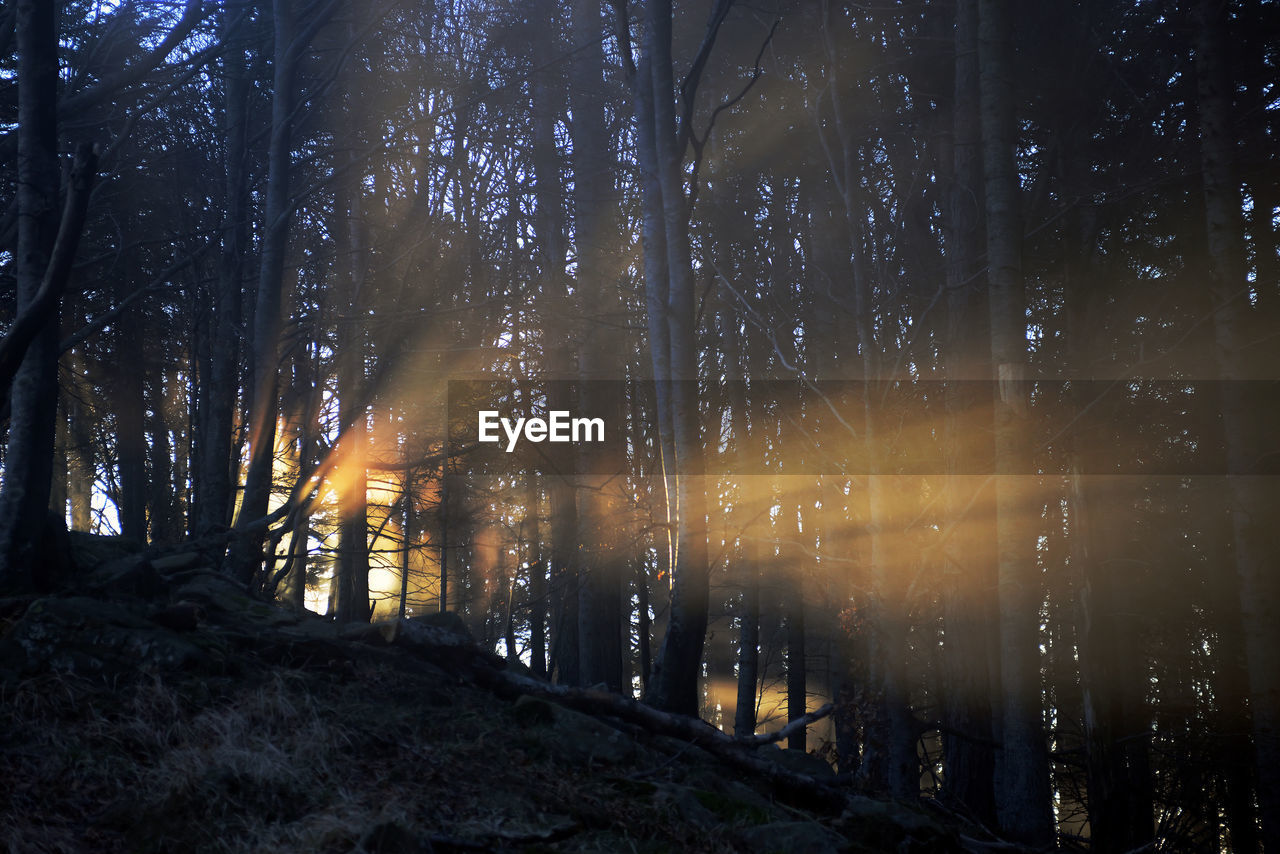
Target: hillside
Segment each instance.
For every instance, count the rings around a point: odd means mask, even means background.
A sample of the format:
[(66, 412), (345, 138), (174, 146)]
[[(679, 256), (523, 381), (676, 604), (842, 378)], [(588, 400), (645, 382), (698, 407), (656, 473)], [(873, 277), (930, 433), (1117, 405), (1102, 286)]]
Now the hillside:
[(676, 720), (596, 691), (546, 698), (556, 691), (474, 645), (457, 619), (437, 618), (340, 629), (331, 621), (252, 600), (193, 552), (147, 558), (119, 539), (72, 534), (65, 590), (0, 600), (0, 777), (0, 842), (13, 852), (318, 852), (623, 851), (776, 852), (1013, 850), (932, 805), (904, 806), (853, 795), (820, 759), (766, 745), (741, 747), (697, 721)]

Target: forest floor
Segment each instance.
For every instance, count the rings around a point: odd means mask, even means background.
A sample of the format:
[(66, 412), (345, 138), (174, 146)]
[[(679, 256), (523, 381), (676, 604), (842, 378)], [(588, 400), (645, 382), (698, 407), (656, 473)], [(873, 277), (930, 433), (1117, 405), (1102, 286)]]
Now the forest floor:
[[(778, 782), (730, 766), (694, 743), (527, 695), (502, 695), (475, 678), (476, 667), (503, 667), (443, 622), (435, 628), (457, 639), (437, 648), (408, 647), (381, 626), (340, 629), (329, 621), (253, 600), (190, 554), (146, 560), (118, 541), (73, 534), (74, 577), (64, 593), (0, 598), (0, 843), (9, 852), (366, 852), (370, 854), (490, 851), (894, 852), (1016, 850), (930, 808), (848, 796), (836, 810)], [(818, 781), (831, 772), (819, 758), (767, 746), (757, 753)]]

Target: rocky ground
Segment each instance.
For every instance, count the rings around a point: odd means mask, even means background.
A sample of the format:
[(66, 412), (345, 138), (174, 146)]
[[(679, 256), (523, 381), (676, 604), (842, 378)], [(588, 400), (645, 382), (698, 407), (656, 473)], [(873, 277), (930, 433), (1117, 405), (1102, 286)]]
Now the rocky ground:
[(650, 725), (623, 709), (594, 715), (592, 697), (548, 697), (548, 688), (474, 646), (460, 625), (441, 618), (340, 629), (329, 621), (254, 600), (191, 553), (144, 557), (122, 540), (73, 534), (65, 592), (0, 599), (0, 843), (12, 852), (362, 852), (387, 854), (488, 851), (905, 852), (1016, 850), (930, 804), (901, 805), (849, 794), (820, 759), (771, 746), (740, 749), (693, 730)]

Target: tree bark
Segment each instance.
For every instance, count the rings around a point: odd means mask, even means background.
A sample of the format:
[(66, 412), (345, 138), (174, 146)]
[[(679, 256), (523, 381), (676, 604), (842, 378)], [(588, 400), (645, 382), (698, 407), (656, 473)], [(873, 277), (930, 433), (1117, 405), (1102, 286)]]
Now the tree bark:
[[(547, 355), (548, 401), (553, 408), (568, 409), (573, 403), (565, 398), (567, 381), (573, 374), (571, 343), (572, 333), (565, 323), (572, 314), (564, 267), (566, 254), (566, 230), (560, 160), (556, 147), (554, 128), (563, 95), (563, 83), (548, 70), (538, 71), (533, 82), (535, 198), (537, 206), (536, 233), (542, 258), (543, 315), (546, 323), (556, 330), (556, 340), (550, 342)], [(552, 455), (558, 470), (546, 480), (550, 509), (550, 538), (548, 560), (542, 571), (549, 575), (548, 595), (551, 615), (548, 670), (562, 685), (580, 684), (579, 619), (579, 517), (570, 456), (561, 451)]]
[(200, 537), (228, 525), (234, 506), (233, 483), (240, 469), (232, 454), (232, 434), (239, 376), (240, 331), (242, 303), (243, 261), (248, 228), (247, 109), (248, 88), (245, 39), (248, 5), (244, 0), (228, 0), (223, 9), (219, 34), (222, 42), (224, 106), (221, 115), (224, 199), (221, 252), (212, 297), (208, 369), (201, 379), (197, 431), (198, 463), (193, 485), (194, 496), (193, 533)]
[(1250, 315), (1243, 234), (1243, 205), (1235, 165), (1236, 138), (1232, 127), (1232, 84), (1228, 68), (1226, 29), (1228, 5), (1222, 0), (1199, 0), (1195, 7), (1196, 70), (1201, 136), (1200, 143), (1216, 357), (1222, 400), (1222, 415), (1226, 444), (1229, 500), (1247, 665), (1263, 851), (1280, 851), (1280, 594), (1274, 569), (1275, 533), (1280, 517), (1273, 479), (1257, 474), (1254, 462), (1262, 456), (1261, 433), (1243, 381), (1259, 375), (1258, 366), (1250, 361), (1245, 349)]
[[(365, 303), (368, 244), (364, 215), (364, 169), (358, 155), (364, 123), (358, 57), (350, 57), (340, 76), (347, 96), (338, 104), (338, 119), (345, 129), (338, 135), (343, 152), (337, 157), (340, 176), (335, 187), (333, 228), (336, 272), (338, 279), (335, 319), (337, 323), (337, 386), (341, 423), (348, 432), (343, 441), (342, 484), (336, 577), (340, 588), (335, 618), (341, 623), (369, 621), (372, 614), (369, 596), (368, 474), (367, 469), (368, 437), (365, 383), (366, 362)], [(354, 32), (348, 31), (348, 38), (354, 40)]]
[[(57, 96), (58, 74), (56, 4), (35, 0), (16, 0), (15, 36), (18, 53), (18, 143), (17, 173), (18, 239), (14, 262), (19, 314), (36, 300), (49, 264), (58, 227)], [(57, 400), (57, 351), (58, 313), (55, 309), (38, 329), (16, 372), (10, 398), (10, 428), (0, 499), (0, 586), (24, 587), (30, 584), (47, 520)]]
[(526, 562), (529, 574), (529, 603), (528, 607), (530, 667), (535, 675), (542, 677), (547, 676), (546, 637), (547, 585), (546, 563), (543, 559), (540, 508), (541, 503), (538, 479), (534, 473), (529, 473), (525, 499), (525, 514), (522, 523), (526, 545)]
[[(249, 465), (236, 526), (241, 528), (267, 515), (271, 488), (278, 404), (277, 387), (285, 258), (294, 206), (289, 194), (295, 75), (300, 46), (295, 45), (294, 0), (273, 0), (274, 43), (271, 120), (263, 233), (253, 322), (251, 388), (247, 391), (249, 435)], [(247, 585), (254, 581), (262, 564), (263, 537), (247, 534), (235, 539), (227, 561), (230, 572)]]
[[(806, 555), (800, 545), (802, 517), (802, 508), (797, 504), (789, 507), (795, 527), (787, 535), (795, 538), (796, 547), (792, 549), (792, 559), (786, 562), (789, 577), (785, 578), (786, 587), (786, 664), (787, 717), (791, 720), (802, 718), (806, 714), (808, 694), (807, 687), (806, 603), (805, 598)], [(801, 726), (788, 737), (788, 748), (803, 751), (807, 746), (807, 734)]]
[(1002, 697), (1003, 756), (998, 795), (1000, 826), (1012, 839), (1031, 844), (1050, 844), (1054, 838), (1048, 762), (1041, 704), (1038, 625), (1041, 592), (1035, 556), (1035, 493), (1030, 487), (1029, 466), (1030, 431), (1024, 284), (1021, 266), (1022, 225), (1018, 202), (1019, 184), (1015, 161), (1016, 131), (1013, 92), (1012, 4), (1007, 0), (981, 0), (979, 7), (979, 56), (991, 336), (991, 355), (996, 386), (995, 416), (996, 504)]
[[(577, 250), (576, 291), (587, 296), (583, 303), (605, 317), (620, 313), (615, 277), (608, 264), (608, 242), (617, 240), (616, 213), (603, 99), (604, 71), (601, 6), (597, 0), (574, 0), (570, 36), (577, 47), (571, 73), (570, 131), (573, 169), (574, 235)], [(580, 678), (587, 686), (601, 683), (618, 692), (623, 690), (623, 625), (622, 592), (626, 564), (612, 520), (620, 509), (615, 499), (625, 459), (610, 459), (604, 446), (585, 446), (580, 457), (584, 471), (576, 503), (582, 520), (578, 528), (583, 559), (580, 569), (578, 619)], [(607, 424), (619, 425), (623, 420), (621, 390), (623, 380), (606, 326), (588, 318), (579, 342), (579, 404), (583, 412), (604, 417)]]
[(688, 208), (683, 186), (682, 149), (678, 142), (675, 118), (672, 52), (672, 3), (668, 0), (650, 2), (645, 50), (652, 86), (653, 158), (661, 191), (662, 228), (666, 250), (666, 303), (664, 310), (669, 349), (671, 443), (674, 450), (676, 552), (669, 622), (649, 689), (648, 701), (660, 709), (696, 716), (700, 710), (699, 676), (707, 623), (709, 594), (707, 526), (703, 455), (697, 404), (697, 363), (694, 285), (688, 230)]
[(90, 394), (90, 387), (83, 379), (83, 357), (77, 350), (69, 356), (74, 378), (70, 384), (70, 393), (68, 397), (69, 420), (68, 473), (68, 496), (71, 507), (71, 526), (73, 530), (90, 531), (92, 524), (92, 490), (96, 477), (94, 445), (90, 428), (90, 416), (86, 402)]
[[(746, 500), (736, 518), (740, 532), (738, 553), (741, 569), (738, 575), (741, 580), (742, 595), (738, 620), (739, 628), (737, 688), (734, 728), (735, 736), (753, 735), (757, 725), (757, 705), (760, 663), (760, 622), (761, 612), (760, 565), (761, 561), (760, 528), (769, 522), (763, 496), (755, 496), (755, 500)], [(748, 411), (749, 399), (747, 386), (748, 364), (736, 327), (729, 335), (730, 371), (739, 373), (732, 386), (732, 434), (738, 447), (739, 468), (744, 472), (763, 456), (764, 445), (760, 438), (761, 427), (753, 425)], [(733, 312), (728, 316), (735, 327), (742, 322), (739, 313)]]
[(128, 365), (115, 378), (112, 400), (115, 408), (117, 464), (119, 476), (120, 498), (118, 509), (122, 535), (146, 545), (148, 533), (147, 506), (147, 491), (144, 384), (147, 365), (142, 348), (141, 324), (136, 308), (119, 319), (114, 350), (121, 365)]
[(981, 273), (983, 192), (979, 113), (978, 0), (960, 0), (956, 3), (952, 157), (945, 235), (946, 251), (948, 341), (946, 423), (949, 449), (946, 500), (948, 525), (956, 527), (943, 554), (942, 587), (945, 675), (942, 687), (944, 801), (961, 805), (987, 827), (997, 826), (994, 783), (995, 760), (989, 652), (992, 647), (993, 601), (996, 588), (994, 555), (991, 546), (995, 534), (986, 520), (994, 494), (972, 474), (990, 469), (992, 452), (990, 439), (990, 399), (984, 379), (990, 375), (988, 308)]

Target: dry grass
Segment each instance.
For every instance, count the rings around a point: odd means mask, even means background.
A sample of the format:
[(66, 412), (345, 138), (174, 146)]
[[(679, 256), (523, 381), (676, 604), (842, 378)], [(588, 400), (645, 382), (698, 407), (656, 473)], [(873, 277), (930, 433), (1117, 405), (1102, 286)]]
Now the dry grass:
[(30, 854), (49, 852), (349, 852), (369, 829), (387, 822), (436, 839), (436, 849), (448, 851), (450, 839), (471, 840), (499, 850), (509, 846), (532, 850), (730, 850), (725, 842), (658, 801), (640, 800), (610, 782), (609, 772), (565, 765), (536, 735), (516, 724), (508, 705), (485, 693), (400, 669), (370, 665), (339, 673), (269, 668), (240, 679), (146, 676), (113, 686), (68, 676), (45, 675), (23, 681), (0, 699), (0, 780), (0, 850)]

